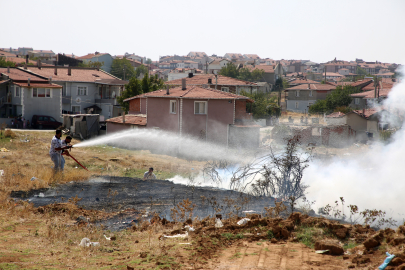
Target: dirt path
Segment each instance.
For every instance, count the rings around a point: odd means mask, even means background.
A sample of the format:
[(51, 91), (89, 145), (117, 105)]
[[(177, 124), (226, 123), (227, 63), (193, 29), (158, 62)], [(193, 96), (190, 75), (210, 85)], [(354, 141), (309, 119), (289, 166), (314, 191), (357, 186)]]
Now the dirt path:
[(334, 269), (347, 269), (350, 262), (348, 261), (344, 261), (340, 255), (340, 257), (317, 254), (311, 249), (300, 243), (288, 243), (273, 244), (266, 242), (243, 242), (243, 245), (233, 247), (224, 251), (218, 259), (219, 263), (211, 265), (210, 269), (232, 270), (253, 269), (272, 269), (279, 270), (296, 269), (307, 270)]

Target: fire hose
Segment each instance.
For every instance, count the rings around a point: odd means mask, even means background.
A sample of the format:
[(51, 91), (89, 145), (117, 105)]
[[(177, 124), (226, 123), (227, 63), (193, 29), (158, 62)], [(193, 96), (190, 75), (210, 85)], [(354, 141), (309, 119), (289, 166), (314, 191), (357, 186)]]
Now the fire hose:
[[(70, 154), (63, 154), (62, 152), (62, 155), (68, 156), (70, 157), (79, 165), (84, 169), (87, 171), (89, 170), (84, 166), (76, 159)], [(69, 149), (70, 152), (72, 147), (73, 149), (73, 146), (70, 146)]]

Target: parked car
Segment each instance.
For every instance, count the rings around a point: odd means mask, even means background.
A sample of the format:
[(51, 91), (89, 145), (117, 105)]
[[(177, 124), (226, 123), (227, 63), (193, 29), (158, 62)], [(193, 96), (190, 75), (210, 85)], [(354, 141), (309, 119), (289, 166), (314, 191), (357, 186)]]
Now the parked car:
[(62, 123), (57, 121), (53, 117), (44, 115), (33, 115), (31, 123), (31, 126), (34, 128), (42, 129), (43, 128), (49, 128), (56, 129), (61, 126), (62, 126)]

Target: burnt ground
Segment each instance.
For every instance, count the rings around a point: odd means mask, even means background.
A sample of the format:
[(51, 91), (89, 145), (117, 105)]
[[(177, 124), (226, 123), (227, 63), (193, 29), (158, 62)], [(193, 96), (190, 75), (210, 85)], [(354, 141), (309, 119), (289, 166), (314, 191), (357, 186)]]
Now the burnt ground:
[(234, 191), (207, 187), (196, 187), (178, 184), (165, 180), (149, 180), (145, 181), (136, 178), (99, 176), (84, 182), (73, 182), (47, 189), (33, 190), (28, 192), (22, 191), (15, 191), (10, 194), (12, 198), (27, 200), (36, 207), (65, 202), (69, 199), (77, 197), (77, 205), (87, 210), (100, 210), (108, 212), (119, 212), (118, 216), (102, 222), (108, 228), (114, 230), (128, 228), (132, 221), (136, 221), (141, 213), (150, 216), (154, 213), (158, 213), (160, 217), (170, 220), (170, 209), (185, 199), (189, 199), (194, 205), (193, 216), (204, 217), (219, 213), (225, 216), (231, 212), (241, 215), (243, 211), (255, 211), (261, 213), (265, 207), (274, 206), (274, 199), (267, 197), (257, 197)]

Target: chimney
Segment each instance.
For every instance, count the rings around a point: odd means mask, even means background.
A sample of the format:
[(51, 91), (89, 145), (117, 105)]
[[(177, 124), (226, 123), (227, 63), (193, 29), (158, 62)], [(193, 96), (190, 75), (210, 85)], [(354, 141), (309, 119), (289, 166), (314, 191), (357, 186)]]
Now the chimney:
[(42, 64), (40, 58), (37, 63), (39, 69), (43, 68), (42, 67)]
[(49, 83), (52, 84), (52, 76), (50, 76), (49, 79)]
[(166, 94), (169, 95), (170, 95), (169, 86), (170, 85), (167, 85), (166, 90)]
[(30, 78), (28, 78), (28, 86), (30, 86)]
[(27, 70), (27, 63), (24, 64), (24, 69)]
[(125, 111), (123, 111), (122, 120), (124, 124), (125, 122)]
[(7, 73), (10, 73), (10, 68), (11, 67), (7, 66)]
[(365, 115), (365, 109), (364, 107), (362, 111), (363, 115)]
[(27, 53), (26, 58), (26, 64), (28, 64), (29, 60), (29, 55)]
[(68, 70), (68, 76), (71, 76), (71, 67), (69, 67)]
[(57, 67), (55, 65), (54, 74), (55, 75), (57, 75)]
[(184, 77), (182, 80), (182, 90), (186, 90), (186, 80)]
[(308, 82), (308, 89), (310, 89), (310, 84)]

